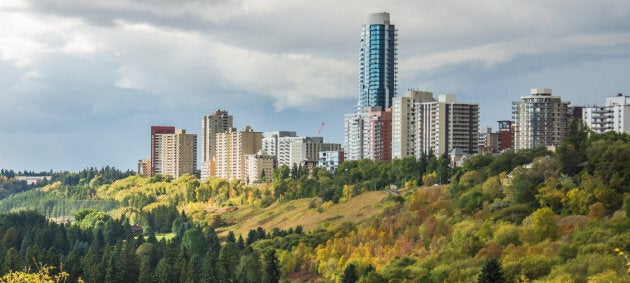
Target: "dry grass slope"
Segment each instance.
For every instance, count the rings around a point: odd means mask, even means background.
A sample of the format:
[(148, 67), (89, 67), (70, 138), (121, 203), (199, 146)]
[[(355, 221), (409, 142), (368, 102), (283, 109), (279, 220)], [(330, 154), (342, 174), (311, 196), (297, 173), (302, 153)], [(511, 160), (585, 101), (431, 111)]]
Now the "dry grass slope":
[(244, 206), (234, 211), (225, 213), (222, 215), (229, 225), (216, 230), (221, 234), (232, 231), (236, 234), (247, 235), (248, 231), (256, 228), (261, 227), (268, 231), (274, 228), (286, 229), (300, 225), (306, 230), (310, 230), (318, 228), (324, 225), (336, 225), (346, 222), (350, 222), (359, 223), (369, 218), (379, 211), (383, 199), (387, 197), (389, 193), (383, 192), (367, 192), (352, 198), (343, 203), (327, 206), (323, 204), (322, 209), (314, 208), (309, 208), (312, 201), (319, 203), (319, 200), (310, 198), (277, 203), (265, 208), (260, 208), (253, 206)]

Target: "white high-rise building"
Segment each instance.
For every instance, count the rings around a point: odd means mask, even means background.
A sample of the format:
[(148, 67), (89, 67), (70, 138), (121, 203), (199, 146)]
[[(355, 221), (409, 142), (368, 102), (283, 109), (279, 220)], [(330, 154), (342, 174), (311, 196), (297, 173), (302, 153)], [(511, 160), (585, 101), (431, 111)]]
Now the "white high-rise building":
[(279, 139), (286, 137), (297, 137), (296, 132), (290, 131), (273, 131), (269, 132), (264, 132), (262, 135), (262, 144), (261, 153), (264, 155), (270, 155), (277, 156), (279, 151)]
[(630, 97), (620, 93), (616, 96), (607, 97), (605, 106), (592, 106), (583, 108), (583, 121), (594, 133), (604, 133), (610, 131), (615, 131), (621, 133), (630, 133)]
[(161, 166), (160, 170), (157, 174), (169, 175), (177, 179), (182, 175), (187, 174), (194, 175), (197, 167), (197, 134), (187, 134), (185, 130), (181, 129), (177, 129), (174, 134), (160, 134), (161, 137), (159, 141), (160, 143), (161, 154), (160, 158)]
[(568, 124), (568, 108), (569, 102), (562, 102), (560, 96), (552, 96), (552, 90), (547, 88), (535, 88), (530, 90), (530, 95), (521, 97), (521, 101), (513, 102), (514, 138), (514, 149), (528, 149), (540, 146), (557, 146), (564, 138), (567, 134)]
[(201, 174), (201, 179), (206, 180), (209, 176), (213, 175), (212, 170), (212, 162), (216, 153), (216, 137), (218, 133), (224, 133), (231, 130), (235, 132), (236, 131), (233, 127), (233, 116), (229, 115), (227, 111), (221, 110), (216, 110), (211, 113), (211, 115), (203, 116), (202, 121), (202, 149)]
[(412, 156), (419, 158), (423, 154), (428, 154), (432, 153), (438, 155), (448, 153), (454, 149), (458, 149), (468, 154), (477, 152), (479, 121), (479, 106), (475, 103), (457, 103), (455, 95), (440, 95), (436, 101), (431, 92), (410, 90), (403, 96), (394, 98), (392, 125), (392, 152), (393, 158), (401, 158)]
[(358, 112), (360, 113), (345, 114), (344, 125), (344, 148), (345, 160), (360, 160), (364, 158), (363, 142), (364, 138), (364, 121), (367, 119), (368, 113), (362, 112)]

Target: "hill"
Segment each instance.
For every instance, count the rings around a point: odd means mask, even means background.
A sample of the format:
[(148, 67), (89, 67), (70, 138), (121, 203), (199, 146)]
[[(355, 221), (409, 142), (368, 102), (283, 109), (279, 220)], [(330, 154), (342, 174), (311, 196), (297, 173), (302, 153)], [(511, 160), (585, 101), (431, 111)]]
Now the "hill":
[(227, 211), (221, 214), (227, 225), (218, 229), (217, 232), (231, 231), (237, 234), (246, 235), (249, 230), (254, 230), (259, 227), (269, 230), (274, 228), (287, 229), (302, 226), (307, 232), (324, 226), (337, 226), (342, 223), (347, 222), (359, 224), (370, 218), (380, 211), (382, 207), (382, 202), (390, 193), (380, 191), (378, 192), (367, 192), (349, 199), (343, 203), (334, 204), (331, 202), (322, 204), (320, 198), (308, 198), (276, 203), (264, 208), (259, 208), (251, 205), (239, 207), (235, 210)]

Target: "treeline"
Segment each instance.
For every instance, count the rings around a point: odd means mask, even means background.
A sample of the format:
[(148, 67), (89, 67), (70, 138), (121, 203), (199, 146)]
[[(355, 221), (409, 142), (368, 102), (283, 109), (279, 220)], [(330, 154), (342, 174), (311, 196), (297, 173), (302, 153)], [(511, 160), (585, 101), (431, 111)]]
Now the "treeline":
[(107, 211), (120, 207), (116, 200), (106, 200), (99, 198), (96, 194), (98, 187), (134, 175), (132, 171), (122, 171), (113, 167), (108, 166), (99, 169), (95, 168), (83, 169), (77, 173), (65, 172), (54, 173), (48, 172), (35, 173), (26, 171), (17, 173), (32, 176), (50, 175), (52, 179), (32, 185), (26, 185), (26, 181), (18, 181), (14, 179), (16, 173), (11, 170), (1, 169), (0, 173), (7, 174), (0, 176), (0, 212), (6, 212), (22, 210), (35, 210), (44, 215), (51, 218), (68, 219), (81, 209), (90, 208)]
[(261, 228), (251, 231), (245, 239), (240, 235), (237, 239), (232, 232), (222, 242), (212, 228), (204, 229), (194, 225), (183, 215), (177, 215), (177, 220), (172, 223), (176, 234), (171, 240), (162, 239), (158, 241), (154, 233), (148, 232), (147, 236), (135, 236), (127, 218), (114, 219), (101, 212), (90, 210), (78, 212), (76, 225), (62, 224), (47, 221), (43, 216), (33, 212), (24, 212), (0, 215), (0, 235), (3, 235), (0, 247), (0, 273), (5, 274), (17, 271), (26, 271), (35, 272), (45, 266), (54, 267), (50, 275), (55, 275), (62, 271), (68, 273), (68, 282), (78, 282), (80, 278), (87, 282), (278, 282), (280, 278), (280, 267), (274, 248), (268, 245), (257, 245), (262, 241), (271, 241), (279, 237), (303, 237), (301, 227), (287, 231), (275, 230), (269, 233)]
[[(357, 161), (346, 161), (339, 166), (336, 171), (331, 173), (321, 168), (316, 168), (310, 177), (304, 172), (284, 166), (274, 172), (272, 185), (276, 199), (293, 199), (315, 197), (320, 197), (325, 201), (336, 203), (344, 197), (350, 197), (366, 191), (388, 190), (392, 184), (399, 188), (422, 185), (429, 186), (436, 184), (447, 184), (451, 182), (451, 176), (458, 177), (464, 172), (471, 169), (450, 168), (448, 155), (437, 156), (432, 155), (423, 155), (419, 158), (411, 157), (400, 159), (395, 159), (390, 162), (379, 161), (375, 162), (368, 159)], [(489, 154), (483, 156), (482, 160), (476, 157), (464, 167), (488, 165), (488, 174), (497, 174), (503, 172), (508, 172), (517, 166), (529, 163), (537, 157), (549, 154), (543, 146), (535, 149), (516, 151), (509, 150), (495, 157)]]

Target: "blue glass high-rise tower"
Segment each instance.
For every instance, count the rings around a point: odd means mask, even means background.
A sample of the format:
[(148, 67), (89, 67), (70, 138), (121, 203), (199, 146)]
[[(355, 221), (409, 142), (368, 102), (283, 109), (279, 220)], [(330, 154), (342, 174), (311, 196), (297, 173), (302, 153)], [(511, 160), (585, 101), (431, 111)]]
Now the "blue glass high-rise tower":
[(360, 83), (359, 98), (357, 112), (362, 112), (367, 106), (380, 106), (382, 111), (392, 106), (392, 98), (396, 95), (397, 81), (397, 32), (394, 25), (390, 24), (390, 16), (387, 12), (371, 14), (368, 17), (368, 23), (363, 26), (361, 38), (360, 71)]

